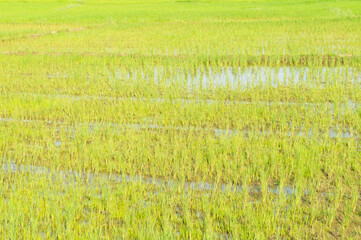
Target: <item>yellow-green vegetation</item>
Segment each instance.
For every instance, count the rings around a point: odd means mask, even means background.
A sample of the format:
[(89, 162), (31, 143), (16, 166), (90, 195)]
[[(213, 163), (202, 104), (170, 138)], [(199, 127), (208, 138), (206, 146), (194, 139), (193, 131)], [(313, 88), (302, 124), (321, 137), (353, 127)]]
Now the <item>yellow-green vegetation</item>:
[(6, 239), (329, 239), (335, 238), (356, 239), (361, 238), (361, 1), (224, 0), (152, 0), (146, 1), (104, 0), (60, 1), (44, 0), (0, 1), (0, 237)]

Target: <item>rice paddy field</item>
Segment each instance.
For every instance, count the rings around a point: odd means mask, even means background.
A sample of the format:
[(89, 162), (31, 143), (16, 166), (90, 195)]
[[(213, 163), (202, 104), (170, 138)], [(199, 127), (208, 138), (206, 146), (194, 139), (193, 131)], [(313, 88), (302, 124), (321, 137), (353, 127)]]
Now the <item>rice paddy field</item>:
[(0, 239), (361, 239), (361, 1), (291, 0), (151, 0), (147, 1), (119, 0), (11, 0), (0, 0)]

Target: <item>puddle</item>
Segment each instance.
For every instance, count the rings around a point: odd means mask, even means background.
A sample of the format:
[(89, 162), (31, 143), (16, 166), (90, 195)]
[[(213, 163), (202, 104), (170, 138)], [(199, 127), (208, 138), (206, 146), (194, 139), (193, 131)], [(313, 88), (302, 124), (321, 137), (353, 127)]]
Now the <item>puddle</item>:
[[(331, 86), (337, 83), (341, 83), (361, 86), (361, 74), (356, 68), (348, 67), (324, 67), (320, 68), (300, 67), (276, 67), (253, 66), (251, 67), (224, 67), (219, 69), (209, 68), (206, 71), (199, 68), (195, 71), (187, 71), (177, 68), (153, 67), (151, 71), (146, 72), (142, 69), (136, 69), (128, 70), (120, 68), (114, 72), (109, 71), (107, 77), (112, 85), (116, 86), (118, 81), (140, 81), (158, 85), (171, 85), (176, 83), (176, 86), (181, 86), (191, 90), (197, 90), (201, 89), (205, 90), (221, 88), (228, 88), (233, 89), (248, 88), (260, 86), (274, 87), (283, 86), (287, 86), (322, 87)], [(56, 72), (58, 73), (48, 73), (47, 78), (68, 78), (68, 74)], [(99, 79), (105, 76), (98, 76)]]
[[(135, 130), (169, 130), (192, 131), (199, 131), (213, 133), (216, 137), (223, 136), (231, 136), (240, 135), (247, 139), (252, 135), (254, 137), (258, 135), (265, 136), (271, 136), (274, 134), (286, 134), (286, 136), (306, 137), (310, 139), (315, 136), (319, 136), (321, 134), (326, 134), (332, 138), (337, 138), (339, 137), (345, 139), (349, 138), (353, 138), (358, 139), (359, 135), (352, 129), (339, 128), (335, 127), (330, 128), (327, 132), (322, 133), (318, 131), (310, 129), (305, 129), (302, 127), (296, 128), (299, 130), (282, 132), (280, 131), (268, 131), (270, 130), (258, 131), (254, 130), (252, 131), (246, 130), (230, 129), (210, 128), (202, 127), (166, 126), (149, 123), (103, 123), (95, 122), (87, 123), (79, 122), (77, 123), (69, 123), (68, 125), (77, 126), (88, 126), (90, 133), (96, 130), (96, 128), (103, 127), (110, 127), (115, 128), (114, 131), (118, 131), (120, 132), (128, 129)], [(11, 118), (0, 118), (0, 122), (40, 123), (44, 123), (44, 121), (36, 120), (15, 119)], [(46, 121), (47, 124), (67, 125), (67, 124), (65, 122), (57, 121)], [(56, 145), (60, 147), (61, 142), (57, 140)]]
[[(135, 176), (116, 174), (104, 174), (100, 173), (98, 174), (90, 172), (85, 172), (70, 170), (67, 171), (63, 170), (56, 170), (41, 166), (17, 164), (13, 162), (1, 164), (1, 171), (7, 173), (19, 173), (23, 174), (27, 173), (37, 175), (43, 175), (49, 178), (55, 184), (59, 181), (68, 185), (80, 183), (89, 186), (93, 185), (112, 184), (127, 182), (153, 185), (162, 188), (182, 188), (187, 191), (209, 191), (238, 192), (240, 193), (246, 191), (250, 193), (262, 193), (262, 188), (259, 186), (250, 186), (246, 188), (242, 186), (238, 185), (233, 186), (224, 184), (218, 185), (206, 182), (187, 182), (183, 184), (179, 182), (172, 180), (167, 181), (165, 180), (148, 177), (144, 177), (136, 175)], [(297, 192), (293, 186), (289, 186), (281, 187), (277, 186), (275, 187), (267, 187), (267, 192), (278, 195), (283, 194), (287, 196), (295, 195)], [(305, 189), (302, 194), (307, 195), (309, 194), (309, 190)], [(321, 195), (325, 196), (329, 195), (329, 193), (321, 193)]]
[(356, 74), (353, 68), (329, 68), (313, 69), (306, 67), (282, 67), (278, 68), (266, 67), (251, 67), (243, 69), (239, 67), (236, 69), (228, 67), (216, 72), (210, 69), (208, 73), (197, 70), (196, 75), (187, 74), (187, 86), (196, 89), (200, 88), (205, 89), (226, 88), (225, 87), (233, 89), (236, 88), (247, 88), (261, 86), (273, 87), (284, 86), (292, 86), (297, 85), (306, 86), (311, 88), (315, 86), (323, 86), (332, 85), (332, 81), (330, 81), (330, 76), (340, 79), (344, 79), (348, 75), (348, 81), (352, 84), (361, 84), (361, 74)]
[[(14, 95), (27, 96), (31, 96), (35, 98), (49, 98), (68, 99), (74, 101), (90, 100), (103, 101), (115, 101), (117, 102), (126, 101), (126, 100), (135, 102), (139, 101), (155, 103), (165, 103), (170, 102), (177, 103), (181, 103), (185, 105), (190, 104), (237, 104), (254, 105), (279, 106), (285, 105), (318, 107), (323, 106), (329, 107), (332, 112), (335, 107), (333, 103), (329, 102), (318, 103), (302, 102), (304, 103), (292, 102), (270, 101), (243, 101), (225, 100), (203, 99), (192, 99), (178, 98), (170, 100), (171, 99), (157, 98), (146, 98), (124, 97), (99, 96), (95, 95), (79, 95), (57, 94), (26, 93), (17, 93)], [(338, 107), (342, 109), (349, 108), (353, 110), (359, 110), (361, 103), (352, 101), (341, 102)], [(10, 95), (13, 96), (13, 94)]]

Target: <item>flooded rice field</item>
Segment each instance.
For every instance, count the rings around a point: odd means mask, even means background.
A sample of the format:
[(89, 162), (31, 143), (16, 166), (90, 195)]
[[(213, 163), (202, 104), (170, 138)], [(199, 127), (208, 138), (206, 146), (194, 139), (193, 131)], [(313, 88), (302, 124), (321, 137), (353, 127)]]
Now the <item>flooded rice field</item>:
[(75, 4), (68, 1), (15, 1), (0, 1), (0, 47), (0, 237), (6, 239), (354, 239), (361, 239), (361, 33), (360, 2), (347, 0), (326, 2), (289, 0), (286, 4), (274, 1), (257, 2), (236, 0), (218, 1), (80, 1)]

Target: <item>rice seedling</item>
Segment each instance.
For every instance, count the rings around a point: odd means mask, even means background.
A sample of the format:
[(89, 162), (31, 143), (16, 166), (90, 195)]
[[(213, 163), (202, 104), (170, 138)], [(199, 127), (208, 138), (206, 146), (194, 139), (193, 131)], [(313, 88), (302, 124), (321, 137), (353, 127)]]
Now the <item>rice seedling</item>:
[(361, 4), (357, 1), (291, 1), (277, 0), (253, 1), (247, 0), (175, 1), (151, 0), (147, 2), (102, 0), (65, 1), (0, 1), (0, 235), (5, 239), (240, 239), (327, 239), (332, 238), (359, 239), (361, 234), (360, 195), (361, 157)]

